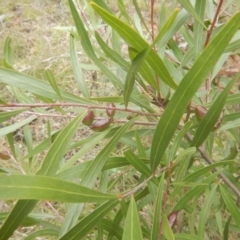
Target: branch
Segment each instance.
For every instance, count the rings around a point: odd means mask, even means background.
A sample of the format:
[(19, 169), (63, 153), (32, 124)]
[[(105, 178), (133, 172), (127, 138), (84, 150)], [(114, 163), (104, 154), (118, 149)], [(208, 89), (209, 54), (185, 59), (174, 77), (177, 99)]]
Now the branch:
[[(29, 108), (46, 107), (69, 107), (69, 106), (82, 108), (91, 109), (109, 109), (109, 107), (107, 106), (92, 105), (75, 103), (45, 103), (29, 104), (11, 103), (9, 104), (0, 104), (0, 108), (16, 108), (25, 107)], [(124, 108), (111, 107), (111, 109), (118, 111), (128, 112), (137, 114), (141, 116), (151, 116), (160, 117), (161, 115), (162, 114), (151, 113), (147, 113), (140, 111)]]
[[(219, 175), (221, 178), (230, 189), (235, 193), (239, 200), (240, 198), (240, 191), (227, 177), (224, 173), (220, 173)], [(207, 154), (203, 147), (198, 147), (197, 149), (203, 158), (209, 165), (214, 164), (214, 162), (211, 157)], [(192, 137), (189, 133), (186, 133), (185, 136), (189, 142), (192, 142), (193, 138)]]

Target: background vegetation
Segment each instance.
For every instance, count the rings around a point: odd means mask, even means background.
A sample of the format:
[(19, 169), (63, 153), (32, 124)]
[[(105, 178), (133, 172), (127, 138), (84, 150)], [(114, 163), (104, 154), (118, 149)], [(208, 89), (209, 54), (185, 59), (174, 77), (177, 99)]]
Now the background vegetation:
[(66, 1), (24, 1), (17, 3), (11, 1), (0, 3), (2, 62), (0, 69), (0, 119), (1, 123), (0, 136), (0, 180), (1, 218), (0, 239), (195, 239), (240, 239), (240, 192), (239, 173), (240, 115), (239, 111), (240, 95), (239, 90), (240, 4), (235, 1), (136, 1), (70, 0)]

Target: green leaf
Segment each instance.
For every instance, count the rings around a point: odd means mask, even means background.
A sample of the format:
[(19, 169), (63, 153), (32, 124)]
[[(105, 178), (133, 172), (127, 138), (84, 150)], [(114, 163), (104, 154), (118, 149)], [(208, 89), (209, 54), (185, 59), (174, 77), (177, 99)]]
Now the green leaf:
[(180, 0), (179, 1), (184, 8), (185, 9), (193, 16), (195, 20), (197, 20), (199, 24), (201, 24), (204, 29), (206, 29), (206, 27), (204, 23), (195, 10), (192, 5), (190, 1)]
[(164, 188), (164, 177), (165, 177), (164, 173), (163, 173), (159, 182), (158, 190), (157, 192), (155, 204), (154, 210), (153, 223), (151, 234), (151, 240), (159, 239), (160, 227), (161, 221), (162, 203)]
[(197, 129), (193, 140), (190, 146), (194, 146), (199, 147), (205, 140), (206, 139), (220, 116), (226, 101), (229, 92), (237, 80), (239, 78), (240, 74), (237, 74), (228, 84), (212, 105), (211, 107), (201, 121)]
[(24, 219), (33, 209), (37, 203), (39, 201), (31, 200), (27, 201), (25, 200), (21, 200), (17, 202), (9, 215), (7, 219), (3, 224), (0, 230), (0, 240), (5, 240), (10, 238), (15, 230), (18, 228)]
[[(50, 85), (46, 82), (36, 78), (11, 70), (3, 68), (0, 67), (0, 82), (2, 82), (11, 86), (17, 87), (25, 90), (34, 94), (36, 94), (45, 97), (57, 100), (61, 100)], [(91, 104), (93, 103), (87, 100), (76, 96), (66, 91), (60, 89), (61, 96), (63, 97), (65, 101), (70, 102), (80, 103), (87, 104)]]
[(171, 227), (169, 223), (168, 219), (165, 214), (162, 215), (163, 225), (163, 234), (166, 238), (168, 240), (175, 240)]
[(146, 24), (144, 18), (138, 5), (137, 0), (133, 0), (133, 3), (138, 16), (144, 26), (146, 30), (150, 33), (149, 28)]
[[(151, 69), (146, 61), (143, 61), (141, 66), (139, 72), (145, 81), (156, 90), (158, 90), (158, 85), (156, 81), (156, 78), (154, 77), (152, 69)], [(136, 49), (129, 47), (128, 50), (129, 56), (132, 61), (139, 53)]]
[(192, 239), (197, 240), (205, 240), (205, 238), (202, 238), (196, 235), (184, 234), (174, 234), (175, 239), (178, 240), (194, 240)]
[(71, 33), (70, 36), (70, 57), (73, 70), (74, 75), (80, 89), (84, 97), (90, 97), (86, 83), (84, 79), (83, 72), (82, 74), (81, 66), (79, 62), (78, 57), (76, 53), (76, 50), (74, 41), (74, 37)]
[(26, 110), (27, 109), (23, 109), (14, 111), (6, 112), (8, 111), (4, 112), (6, 111), (0, 111), (0, 122), (2, 122), (12, 117), (17, 115), (22, 112)]
[[(122, 83), (120, 78), (119, 78), (101, 62), (97, 57), (94, 51), (88, 36), (86, 29), (85, 29), (82, 21), (81, 20), (72, 0), (68, 0), (73, 19), (75, 23), (78, 33), (79, 36), (81, 40), (81, 44), (84, 50), (87, 55), (103, 72), (108, 78), (116, 87), (120, 87), (122, 89), (123, 84)], [(107, 12), (109, 11), (103, 10)]]
[[(144, 49), (134, 58), (130, 67), (127, 74), (124, 87), (124, 99), (125, 107), (127, 107), (133, 88), (135, 81), (135, 76), (140, 69), (142, 65), (147, 57), (147, 56), (152, 49), (152, 48), (161, 38), (167, 31), (172, 25), (179, 11), (180, 10), (175, 10), (174, 12), (167, 21), (161, 29), (151, 45)], [(153, 86), (156, 85), (155, 83)]]
[(133, 167), (142, 174), (143, 174), (144, 177), (148, 177), (152, 174), (150, 169), (146, 166), (144, 162), (137, 157), (131, 150), (127, 150), (129, 151), (124, 152), (124, 154), (126, 158)]
[[(229, 160), (227, 161), (223, 161), (217, 162), (208, 166), (205, 166), (194, 172), (185, 177), (182, 181), (185, 182), (197, 182), (198, 179), (204, 175), (208, 174), (209, 172), (217, 167), (228, 165), (234, 162), (234, 161)], [(177, 193), (181, 190), (181, 187), (175, 187), (175, 188), (170, 198), (175, 197)]]
[(0, 199), (4, 200), (17, 199), (24, 199), (47, 200), (59, 201), (70, 202), (95, 202), (107, 200), (116, 199), (117, 196), (106, 194), (84, 187), (80, 185), (65, 181), (50, 177), (42, 176), (16, 175), (6, 175), (0, 174)]
[(101, 226), (102, 228), (103, 229), (109, 233), (113, 235), (118, 239), (121, 240), (122, 235), (123, 231), (123, 230), (119, 225), (115, 224), (111, 221), (108, 219), (103, 219), (99, 222), (98, 226)]
[(131, 94), (132, 93), (135, 81), (135, 76), (139, 70), (146, 57), (150, 50), (150, 48), (147, 48), (142, 51), (134, 58), (130, 67), (127, 74), (125, 81), (124, 90), (123, 94), (125, 107), (127, 108), (127, 107)]
[(124, 125), (120, 128), (109, 142), (96, 157), (91, 163), (85, 173), (82, 179), (81, 184), (81, 185), (86, 186), (92, 186), (97, 178), (98, 175), (101, 171), (107, 160), (109, 155), (112, 151), (115, 146), (118, 142), (119, 140), (128, 128), (133, 124), (136, 119), (136, 118), (131, 119), (128, 123)]
[(25, 236), (24, 240), (34, 240), (44, 236), (55, 236), (57, 237), (59, 233), (58, 232), (58, 231), (51, 229), (45, 229), (47, 228), (43, 229), (37, 230), (26, 237)]
[[(134, 30), (128, 25), (123, 22), (122, 21), (99, 6), (92, 2), (90, 2), (90, 3), (96, 12), (100, 15), (102, 19), (110, 25), (113, 29), (117, 31), (120, 36), (126, 41), (129, 46), (134, 48), (138, 51), (141, 52), (145, 49), (149, 47), (148, 43)], [(155, 51), (151, 49), (146, 59), (149, 64), (153, 69), (160, 77), (166, 84), (175, 89), (176, 89), (177, 86), (160, 57), (159, 57)]]
[(213, 201), (216, 194), (216, 190), (218, 186), (216, 185), (215, 185), (210, 192), (207, 197), (205, 201), (202, 205), (202, 207), (199, 218), (198, 225), (198, 236), (204, 237), (205, 229), (205, 227), (207, 223), (208, 217), (210, 213), (210, 209)]
[(139, 219), (137, 207), (133, 196), (132, 195), (130, 202), (130, 203), (127, 214), (126, 219), (124, 226), (124, 230), (122, 240), (134, 240), (138, 239), (139, 240), (143, 239), (142, 234), (142, 232)]
[(178, 201), (174, 207), (174, 210), (180, 210), (184, 208), (189, 201), (195, 197), (198, 197), (205, 191), (206, 187), (205, 183), (212, 184), (212, 183), (216, 178), (219, 173), (223, 171), (221, 170), (219, 170), (213, 174), (209, 176), (204, 180), (201, 182), (199, 182), (205, 184), (203, 185), (198, 185), (194, 187), (190, 190)]
[[(80, 123), (83, 116), (79, 115), (62, 130), (57, 136), (57, 137), (51, 146), (42, 164), (42, 168), (40, 169), (38, 173), (41, 174), (53, 175), (55, 174), (65, 152), (62, 150), (66, 150), (69, 143), (72, 137), (76, 131)], [(38, 201), (32, 200), (20, 200), (16, 204), (5, 222), (0, 230), (0, 240), (2, 236), (11, 236), (14, 230), (20, 225), (23, 220), (32, 210)]]
[(178, 87), (172, 98), (168, 104), (162, 116), (159, 121), (153, 138), (150, 158), (152, 171), (155, 171), (164, 154), (166, 149), (172, 138), (181, 118), (187, 107), (190, 101), (194, 95), (213, 68), (218, 59), (221, 55), (231, 38), (235, 33), (238, 29), (240, 24), (240, 13), (237, 13), (231, 18), (227, 24), (222, 28), (205, 49), (189, 71), (185, 76)]
[(63, 128), (61, 132), (57, 135), (57, 137), (51, 146), (44, 159), (42, 163), (41, 168), (38, 172), (37, 174), (40, 175), (46, 175), (51, 176), (55, 175), (61, 161), (64, 155), (73, 136), (77, 130), (80, 123), (81, 123), (83, 117), (83, 113), (77, 117), (69, 124)]
[(235, 222), (235, 223), (238, 227), (239, 229), (240, 227), (240, 212), (237, 206), (236, 205), (236, 204), (231, 197), (231, 195), (225, 190), (223, 186), (220, 185), (219, 187), (220, 187), (221, 196), (224, 202), (232, 217)]
[(106, 214), (114, 208), (119, 202), (119, 200), (114, 200), (110, 201), (109, 201), (103, 204), (97, 208), (88, 215), (79, 221), (70, 231), (60, 238), (60, 240), (71, 240), (82, 239), (98, 222), (104, 218)]
[(9, 37), (7, 37), (4, 44), (4, 49), (3, 54), (4, 56), (3, 61), (3, 65), (7, 68), (12, 69), (13, 63), (14, 65), (13, 56), (13, 49), (11, 47), (11, 38)]
[[(88, 188), (92, 187), (107, 160), (109, 155), (119, 140), (128, 128), (132, 125), (135, 120), (135, 118), (134, 118), (120, 128), (109, 142), (101, 151), (96, 157), (87, 167), (87, 168), (82, 177), (81, 184), (83, 186), (90, 187)], [(83, 207), (83, 205), (82, 204), (78, 205), (75, 204), (70, 207), (61, 231), (61, 234), (66, 233), (64, 232), (68, 231), (69, 227), (73, 226), (78, 219), (78, 217)]]
[(53, 73), (50, 69), (47, 69), (45, 72), (45, 74), (47, 78), (48, 81), (58, 96), (61, 101), (64, 99), (62, 97), (60, 91), (57, 85), (56, 80)]
[(27, 118), (20, 122), (12, 124), (12, 125), (5, 127), (1, 128), (0, 131), (0, 138), (12, 132), (13, 132), (18, 129), (28, 124), (37, 118), (37, 116), (32, 116), (28, 118)]
[[(202, 38), (203, 34), (203, 29), (205, 25), (204, 26), (195, 19), (194, 20), (194, 29), (193, 27), (194, 37), (193, 39), (194, 43), (193, 45), (195, 57), (196, 60), (197, 58), (200, 54), (201, 53), (204, 46), (203, 43), (203, 39), (205, 38)], [(202, 0), (200, 1), (196, 1), (195, 6), (196, 14), (203, 22), (204, 18), (205, 10), (206, 0)]]
[(98, 43), (108, 58), (109, 59), (110, 59), (116, 63), (120, 66), (125, 70), (126, 70), (126, 72), (130, 65), (119, 53), (109, 47), (106, 43), (101, 37), (98, 33), (99, 32), (95, 32), (95, 36)]

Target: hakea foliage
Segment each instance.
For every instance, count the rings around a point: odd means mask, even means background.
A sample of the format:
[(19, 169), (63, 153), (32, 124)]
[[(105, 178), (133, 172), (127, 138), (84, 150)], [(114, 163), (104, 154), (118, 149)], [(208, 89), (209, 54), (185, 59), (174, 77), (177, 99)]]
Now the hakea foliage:
[[(10, 37), (6, 39), (3, 54), (3, 65), (0, 69), (0, 82), (8, 87), (15, 96), (19, 103), (7, 103), (4, 99), (0, 99), (1, 109), (22, 106), (20, 110), (0, 111), (0, 136), (5, 138), (4, 149), (0, 149), (0, 161), (7, 163), (13, 160), (21, 168), (1, 167), (0, 182), (0, 199), (7, 204), (13, 199), (17, 201), (9, 212), (2, 214), (2, 224), (0, 230), (0, 240), (8, 239), (23, 227), (37, 225), (36, 231), (29, 233), (28, 239), (52, 235), (58, 239), (154, 239), (202, 239), (206, 238), (236, 239), (237, 235), (233, 231), (240, 232), (240, 213), (235, 200), (240, 198), (239, 174), (237, 166), (240, 119), (238, 108), (240, 101), (239, 91), (236, 86), (240, 73), (231, 79), (223, 78), (219, 74), (227, 58), (240, 48), (240, 12), (225, 14), (231, 4), (237, 4), (232, 0), (225, 4), (222, 0), (215, 5), (209, 1), (177, 1), (182, 7), (176, 9), (172, 2), (160, 4), (159, 24), (154, 10), (154, 1), (148, 1), (149, 18), (145, 18), (138, 0), (133, 0), (134, 12), (129, 13), (123, 1), (118, 1), (118, 12), (112, 10), (104, 0), (84, 1), (86, 13), (78, 9), (73, 0), (68, 0), (75, 27), (70, 34), (70, 58), (74, 77), (81, 93), (81, 97), (60, 88), (52, 71), (48, 69), (45, 72), (46, 81), (21, 73), (14, 69)], [(47, 136), (42, 142), (33, 144), (31, 131), (28, 125), (40, 115), (49, 115), (48, 109), (42, 106), (52, 107), (61, 114), (74, 111), (74, 118), (56, 132), (47, 122)], [(101, 72), (99, 79), (93, 74), (94, 79), (100, 86), (111, 85), (102, 96), (94, 96), (88, 81), (85, 81), (75, 46), (76, 41), (80, 41), (82, 49), (89, 60), (88, 69)], [(57, 212), (56, 225), (47, 221), (54, 216), (39, 211), (36, 204), (43, 200), (45, 205)], [(27, 107), (35, 107), (33, 115), (20, 122), (6, 124), (7, 120), (25, 112)], [(24, 149), (18, 148), (14, 135), (19, 128), (23, 128), (24, 141), (22, 145)], [(186, 42), (187, 48), (182, 49), (177, 42), (180, 36)], [(68, 202), (59, 209), (57, 203)], [(102, 25), (107, 35), (102, 34)], [(37, 164), (37, 169), (31, 170)]]

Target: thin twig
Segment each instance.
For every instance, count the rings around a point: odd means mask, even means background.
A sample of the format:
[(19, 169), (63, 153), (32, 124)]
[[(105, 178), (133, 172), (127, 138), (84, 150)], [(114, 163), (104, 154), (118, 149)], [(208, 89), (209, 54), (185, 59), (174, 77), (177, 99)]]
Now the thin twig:
[[(47, 114), (34, 112), (28, 111), (23, 113), (25, 114), (32, 115), (36, 115), (42, 117), (46, 117), (57, 118), (55, 117), (64, 118), (74, 118), (77, 116), (75, 115), (71, 115), (55, 114)], [(137, 125), (141, 125), (156, 126), (157, 124), (157, 122), (147, 122), (139, 121), (135, 121), (134, 124)], [(126, 123), (130, 121), (128, 120), (123, 120), (113, 119), (112, 123)], [(105, 118), (100, 118), (96, 117), (96, 118), (93, 119), (96, 120), (101, 120)]]
[[(207, 35), (206, 40), (204, 45), (204, 49), (207, 46), (210, 40), (211, 35), (216, 24), (218, 17), (220, 13), (220, 10), (223, 3), (223, 0), (220, 0), (216, 10), (214, 18), (210, 28), (207, 32)], [(207, 92), (206, 99), (206, 103), (208, 102), (210, 85), (210, 78), (208, 78), (205, 82), (205, 87)]]
[[(107, 109), (110, 107), (106, 106), (92, 105), (76, 103), (50, 103), (52, 104), (46, 103), (29, 104), (11, 103), (9, 104), (0, 104), (0, 108), (14, 108), (25, 107), (29, 108), (46, 107), (71, 107), (76, 107), (90, 109)], [(147, 113), (140, 111), (130, 109), (126, 108), (122, 108), (112, 107), (113, 110), (127, 112), (133, 113), (137, 114), (141, 116), (154, 116), (158, 117), (162, 116), (160, 114), (152, 113)]]
[[(240, 200), (240, 191), (228, 178), (224, 173), (220, 173), (219, 175), (221, 178), (230, 189), (232, 189), (232, 190)], [(214, 162), (211, 157), (207, 154), (203, 147), (198, 147), (197, 149), (203, 158), (209, 165), (214, 164)], [(185, 136), (188, 140), (188, 141), (192, 142), (193, 138), (192, 137), (189, 133), (186, 133)]]
[(204, 47), (206, 47), (208, 44), (210, 40), (211, 35), (216, 24), (218, 17), (219, 16), (221, 7), (223, 3), (223, 0), (220, 0), (216, 10), (214, 18), (210, 28), (207, 32), (207, 36)]

